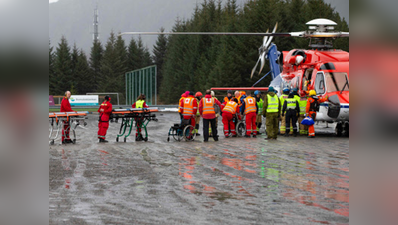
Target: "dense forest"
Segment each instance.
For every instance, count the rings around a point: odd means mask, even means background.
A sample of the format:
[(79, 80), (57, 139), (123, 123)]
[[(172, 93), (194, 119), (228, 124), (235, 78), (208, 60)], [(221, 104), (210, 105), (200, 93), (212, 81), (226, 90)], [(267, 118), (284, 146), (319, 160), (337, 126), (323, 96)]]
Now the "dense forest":
[[(56, 49), (50, 48), (50, 95), (63, 94), (65, 90), (70, 89), (73, 94), (84, 94), (88, 92), (119, 92), (123, 97), (125, 93), (124, 76), (125, 72), (156, 64), (158, 68), (158, 92), (162, 103), (169, 104), (176, 104), (181, 94), (187, 90), (203, 92), (210, 87), (224, 87), (251, 86), (262, 76), (270, 70), (267, 63), (261, 75), (256, 75), (250, 80), (250, 73), (258, 58), (258, 49), (262, 42), (262, 37), (250, 36), (237, 36), (159, 35), (152, 54), (144, 46), (140, 37), (132, 37), (130, 42), (127, 46), (123, 39), (112, 32), (105, 46), (97, 41), (93, 43), (89, 57), (74, 45), (72, 50), (65, 38), (61, 39)], [(344, 31), (349, 31), (348, 23), (329, 5), (321, 0), (248, 0), (243, 7), (238, 7), (235, 0), (206, 0), (200, 5), (196, 6), (194, 13), (190, 19), (182, 20), (177, 18), (172, 31), (185, 32), (189, 31), (204, 32), (216, 31), (221, 32), (265, 32), (269, 27), (270, 31), (278, 21), (278, 32), (289, 32), (306, 30), (305, 22), (317, 18), (325, 18), (333, 20), (338, 24), (335, 30)], [(280, 51), (290, 50), (294, 48), (308, 48), (308, 40), (303, 38), (279, 37), (272, 39)], [(349, 38), (335, 39), (333, 47), (349, 51)], [(268, 86), (272, 77), (268, 77), (260, 82), (257, 86)]]

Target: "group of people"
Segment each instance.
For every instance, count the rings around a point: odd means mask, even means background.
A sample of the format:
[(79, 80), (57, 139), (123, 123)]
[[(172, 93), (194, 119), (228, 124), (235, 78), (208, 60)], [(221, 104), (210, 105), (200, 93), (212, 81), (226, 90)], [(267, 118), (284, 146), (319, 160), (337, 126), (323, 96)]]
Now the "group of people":
[[(181, 95), (178, 112), (180, 113), (181, 120), (189, 121), (198, 136), (200, 117), (203, 121), (203, 129), (204, 141), (207, 142), (209, 137), (213, 137), (214, 141), (218, 141), (219, 136), (217, 131), (218, 117), (222, 115), (222, 120), (224, 127), (224, 135), (226, 138), (233, 137), (237, 137), (236, 127), (237, 122), (244, 119), (246, 124), (246, 132), (245, 137), (251, 137), (255, 138), (260, 132), (260, 128), (262, 124), (262, 117), (266, 118), (266, 124), (267, 140), (276, 140), (278, 133), (285, 136), (294, 135), (307, 135), (311, 138), (315, 137), (314, 125), (306, 126), (300, 123), (307, 116), (315, 120), (317, 112), (321, 103), (328, 100), (328, 96), (317, 98), (315, 90), (309, 90), (308, 96), (299, 96), (297, 87), (292, 90), (287, 88), (283, 89), (282, 95), (278, 98), (276, 94), (276, 90), (271, 86), (263, 100), (260, 91), (255, 91), (253, 98), (250, 92), (235, 91), (234, 96), (232, 90), (227, 91), (227, 96), (224, 98), (222, 103), (216, 98), (214, 92), (206, 89), (205, 96), (200, 92), (195, 93), (187, 91)], [(111, 97), (106, 95), (98, 110), (99, 114), (98, 135), (99, 142), (108, 142), (106, 139), (106, 134), (109, 127), (109, 122), (112, 111)], [(66, 91), (61, 104), (60, 112), (74, 112), (71, 107), (69, 101), (71, 95), (70, 91)], [(62, 131), (62, 143), (72, 143), (69, 134), (70, 126), (67, 120)], [(145, 101), (145, 95), (141, 94), (132, 106), (134, 108), (149, 108)], [(136, 140), (141, 131), (139, 124), (142, 121), (136, 121), (137, 125)], [(279, 127), (279, 121), (281, 121), (281, 125)], [(298, 130), (297, 123), (300, 125)]]
[[(276, 140), (278, 133), (287, 137), (291, 135), (295, 136), (299, 135), (308, 135), (309, 139), (315, 137), (314, 125), (307, 126), (300, 123), (307, 116), (315, 120), (317, 112), (321, 103), (327, 100), (328, 96), (324, 98), (318, 98), (314, 89), (307, 92), (307, 96), (300, 96), (296, 87), (292, 91), (288, 88), (283, 89), (283, 93), (279, 98), (276, 94), (276, 90), (271, 86), (263, 99), (260, 91), (255, 91), (253, 97), (250, 92), (237, 91), (233, 94), (232, 90), (227, 91), (227, 95), (222, 104), (214, 95), (213, 91), (207, 90), (204, 98), (201, 92), (195, 93), (188, 91), (182, 94), (179, 103), (179, 111), (181, 119), (188, 120), (198, 134), (200, 117), (203, 119), (203, 128), (204, 140), (206, 143), (211, 135), (216, 142), (218, 141), (217, 128), (217, 118), (221, 114), (224, 127), (224, 138), (237, 137), (236, 125), (238, 121), (244, 120), (246, 124), (246, 132), (245, 137), (251, 137), (256, 138), (262, 124), (262, 117), (266, 118), (266, 124), (267, 140)], [(212, 132), (209, 136), (209, 130)]]

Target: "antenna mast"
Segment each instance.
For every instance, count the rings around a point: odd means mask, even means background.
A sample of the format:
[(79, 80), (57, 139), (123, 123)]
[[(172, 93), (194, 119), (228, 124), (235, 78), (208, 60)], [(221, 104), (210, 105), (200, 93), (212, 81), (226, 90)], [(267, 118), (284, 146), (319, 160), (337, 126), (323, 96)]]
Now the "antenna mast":
[(98, 5), (96, 5), (96, 8), (94, 10), (94, 19), (93, 23), (94, 27), (93, 39), (94, 41), (98, 41), (99, 39), (99, 35), (98, 26), (99, 22), (98, 17)]

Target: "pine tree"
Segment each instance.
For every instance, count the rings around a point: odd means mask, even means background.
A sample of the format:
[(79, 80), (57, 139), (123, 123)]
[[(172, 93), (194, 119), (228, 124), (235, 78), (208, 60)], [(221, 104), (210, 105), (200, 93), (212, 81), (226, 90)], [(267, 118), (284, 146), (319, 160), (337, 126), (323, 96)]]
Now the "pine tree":
[(101, 43), (99, 40), (95, 40), (91, 49), (89, 63), (90, 72), (90, 76), (92, 79), (91, 91), (97, 91), (98, 89), (99, 80), (101, 75), (101, 62), (103, 55), (103, 51), (104, 51)]
[(78, 58), (77, 63), (75, 69), (75, 77), (76, 77), (74, 81), (77, 93), (80, 94), (85, 94), (94, 91), (94, 87), (93, 76), (91, 76), (91, 72), (89, 66), (86, 55), (82, 49), (81, 49), (78, 54)]
[[(72, 76), (71, 85), (73, 85), (76, 89), (76, 81), (77, 77), (76, 70), (77, 62), (78, 64), (79, 51), (76, 45), (76, 43), (74, 43), (71, 54), (71, 70)], [(74, 94), (76, 94), (75, 92)]]
[(54, 57), (53, 46), (52, 48), (50, 41), (49, 43), (49, 94), (51, 95), (55, 95), (57, 92), (57, 81), (55, 75), (54, 61)]
[(130, 71), (138, 69), (139, 67), (138, 62), (139, 64), (138, 47), (138, 46), (134, 38), (132, 38), (129, 44), (128, 49), (128, 58), (127, 63), (128, 71)]
[[(167, 42), (168, 42), (167, 38), (164, 34), (160, 34), (162, 35), (159, 35), (155, 45), (153, 49), (153, 56), (154, 63), (157, 67), (157, 84), (159, 88), (162, 84), (163, 78), (163, 73), (162, 69), (163, 69), (164, 58), (166, 54), (167, 46)], [(160, 30), (160, 32), (164, 33), (164, 29), (163, 26)], [(158, 92), (159, 94), (159, 90), (158, 88)]]
[(56, 49), (54, 67), (57, 86), (56, 91), (57, 89), (57, 94), (59, 94), (63, 95), (65, 91), (70, 90), (72, 83), (71, 84), (72, 76), (72, 70), (70, 48), (68, 45), (66, 38), (63, 36), (61, 39), (61, 41)]

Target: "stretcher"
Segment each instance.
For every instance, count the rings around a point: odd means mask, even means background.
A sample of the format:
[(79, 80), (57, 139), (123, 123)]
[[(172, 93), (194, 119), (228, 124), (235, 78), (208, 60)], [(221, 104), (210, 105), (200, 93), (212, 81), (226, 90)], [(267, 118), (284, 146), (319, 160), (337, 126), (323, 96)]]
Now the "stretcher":
[[(53, 145), (54, 144), (56, 139), (60, 136), (66, 138), (66, 131), (63, 135), (62, 133), (62, 129), (64, 129), (64, 125), (68, 125), (67, 126), (65, 130), (71, 130), (69, 131), (69, 135), (74, 145), (76, 142), (76, 133), (75, 131), (77, 127), (78, 126), (82, 124), (85, 126), (88, 124), (85, 121), (86, 117), (88, 113), (87, 111), (82, 111), (80, 112), (55, 112), (49, 113), (49, 144)], [(62, 145), (62, 138), (60, 138), (60, 142)]]
[[(146, 132), (144, 138), (141, 132), (137, 132), (136, 141), (140, 141), (142, 140), (147, 141), (148, 137), (147, 126), (150, 121), (158, 121), (155, 114), (152, 112), (158, 112), (158, 108), (131, 108), (127, 109), (116, 109), (112, 110), (111, 118), (111, 122), (115, 122), (117, 123), (119, 119), (122, 119), (120, 130), (115, 141), (119, 142), (119, 138), (124, 137), (124, 142), (126, 142), (127, 137), (129, 137), (131, 133), (135, 120), (135, 126), (137, 130), (142, 129)], [(128, 131), (126, 135), (126, 130)]]

